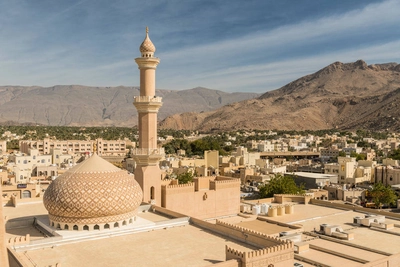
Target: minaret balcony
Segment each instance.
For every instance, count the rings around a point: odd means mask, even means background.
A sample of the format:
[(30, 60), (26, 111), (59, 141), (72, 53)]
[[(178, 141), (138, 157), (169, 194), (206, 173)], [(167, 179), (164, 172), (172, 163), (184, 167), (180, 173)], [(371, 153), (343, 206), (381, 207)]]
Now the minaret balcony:
[(165, 153), (164, 148), (157, 148), (153, 149), (149, 148), (136, 148), (132, 149), (132, 157), (135, 161), (137, 165), (154, 165), (154, 166), (158, 165), (159, 160), (161, 160), (165, 155)]
[(162, 97), (150, 96), (136, 96), (133, 103), (139, 113), (157, 113), (159, 109), (162, 105)]
[(144, 155), (149, 156), (154, 155), (158, 155), (162, 156), (165, 155), (165, 151), (164, 148), (133, 148), (132, 151), (133, 155)]
[(162, 97), (152, 96), (135, 96), (134, 99), (134, 103), (161, 103), (162, 101)]

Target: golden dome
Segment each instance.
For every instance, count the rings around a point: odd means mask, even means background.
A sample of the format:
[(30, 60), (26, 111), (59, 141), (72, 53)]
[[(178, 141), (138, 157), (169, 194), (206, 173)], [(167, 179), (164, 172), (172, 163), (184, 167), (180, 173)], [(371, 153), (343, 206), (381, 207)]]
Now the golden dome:
[(157, 50), (156, 49), (154, 45), (150, 39), (148, 33), (148, 27), (146, 27), (146, 36), (140, 47), (140, 51), (142, 54), (143, 56), (143, 53), (153, 53)]
[(130, 219), (136, 216), (137, 210), (142, 200), (142, 191), (139, 185), (135, 180), (133, 176), (128, 174), (126, 170), (121, 170), (95, 154), (93, 156), (67, 171), (52, 182), (45, 192), (43, 198), (44, 205), (49, 213), (49, 218), (51, 222), (70, 224), (95, 224), (116, 222)]

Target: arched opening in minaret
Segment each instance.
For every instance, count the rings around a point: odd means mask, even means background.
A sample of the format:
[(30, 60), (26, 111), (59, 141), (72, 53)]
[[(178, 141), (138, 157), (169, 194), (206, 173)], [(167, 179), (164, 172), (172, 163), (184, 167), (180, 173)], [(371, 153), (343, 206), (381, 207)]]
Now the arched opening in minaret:
[(155, 195), (154, 190), (155, 190), (153, 185), (150, 189), (150, 199), (153, 200), (154, 198), (154, 193)]
[(100, 230), (100, 226), (96, 224), (94, 227), (94, 230)]
[(89, 230), (89, 229), (88, 225), (84, 225), (83, 230)]
[(73, 230), (78, 230), (78, 226), (76, 225), (74, 225), (73, 228)]

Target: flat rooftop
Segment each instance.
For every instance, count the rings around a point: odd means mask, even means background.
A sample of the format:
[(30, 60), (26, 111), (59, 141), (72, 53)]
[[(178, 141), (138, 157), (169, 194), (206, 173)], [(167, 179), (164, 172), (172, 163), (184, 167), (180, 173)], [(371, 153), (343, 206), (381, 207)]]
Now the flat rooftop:
[(61, 263), (63, 267), (68, 266), (74, 267), (79, 266), (84, 262), (86, 266), (106, 267), (111, 266), (206, 266), (216, 263), (225, 261), (225, 244), (234, 248), (248, 251), (256, 248), (244, 244), (240, 244), (190, 225), (185, 226), (132, 234), (96, 240), (87, 241), (37, 250), (33, 250), (17, 253), (27, 261), (33, 262), (39, 266), (46, 266)]
[[(314, 229), (319, 230), (321, 224), (338, 225), (345, 231), (354, 233), (354, 240), (326, 240), (302, 234), (302, 241), (307, 243), (311, 246), (309, 250), (300, 254), (301, 257), (331, 266), (361, 266), (362, 264), (356, 260), (346, 258), (347, 256), (368, 261), (373, 261), (387, 257), (378, 251), (394, 254), (400, 253), (400, 242), (398, 242), (400, 233), (400, 227), (396, 227), (388, 232), (377, 231), (363, 226), (356, 226), (352, 224), (354, 217), (364, 217), (366, 213), (355, 212), (351, 210), (345, 210), (314, 205), (295, 204), (293, 214), (287, 214), (275, 217), (261, 216), (273, 221), (294, 225), (301, 225), (305, 232), (313, 232)], [(223, 220), (252, 230), (265, 233), (271, 235), (284, 231), (288, 231), (286, 227), (264, 222), (256, 219), (256, 216), (250, 214), (249, 218), (243, 218), (238, 216), (224, 219)], [(400, 225), (398, 220), (385, 218), (385, 223), (391, 223)], [(300, 262), (305, 266), (311, 266), (308, 264), (300, 261), (295, 258), (295, 262)], [(322, 251), (325, 249), (335, 252), (333, 254)], [(376, 242), (379, 240), (385, 242)], [(358, 249), (356, 246), (362, 246)]]
[[(206, 230), (190, 225), (176, 227), (150, 231), (113, 236), (92, 237), (84, 241), (78, 241), (65, 244), (50, 246), (38, 249), (16, 252), (28, 266), (47, 266), (59, 263), (64, 267), (71, 267), (82, 266), (83, 261), (87, 267), (132, 266), (208, 266), (212, 264), (225, 261), (225, 245), (244, 251), (249, 251), (257, 248), (253, 246), (233, 240), (224, 236), (217, 235)], [(41, 203), (17, 206), (17, 208), (5, 207), (4, 211), (5, 215), (12, 219), (25, 218), (32, 216), (45, 217), (47, 212)], [(6, 229), (6, 237), (23, 236), (29, 233), (33, 239), (45, 238), (36, 229), (31, 226)], [(154, 223), (169, 220), (169, 218), (161, 214), (150, 212), (145, 212), (138, 215), (138, 221), (149, 221)], [(68, 231), (70, 233), (62, 233), (67, 237), (74, 234), (80, 235), (89, 234), (89, 231)], [(97, 232), (106, 232), (111, 230), (105, 229)], [(90, 231), (92, 233), (97, 231)]]

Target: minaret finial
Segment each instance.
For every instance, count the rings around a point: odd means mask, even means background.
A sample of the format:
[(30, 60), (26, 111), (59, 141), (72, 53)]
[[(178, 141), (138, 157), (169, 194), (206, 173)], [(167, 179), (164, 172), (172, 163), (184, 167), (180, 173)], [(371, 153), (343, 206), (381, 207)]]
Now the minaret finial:
[(153, 57), (153, 55), (156, 50), (155, 46), (154, 45), (151, 41), (148, 34), (149, 30), (147, 26), (146, 27), (146, 36), (139, 49), (142, 54), (142, 57)]

